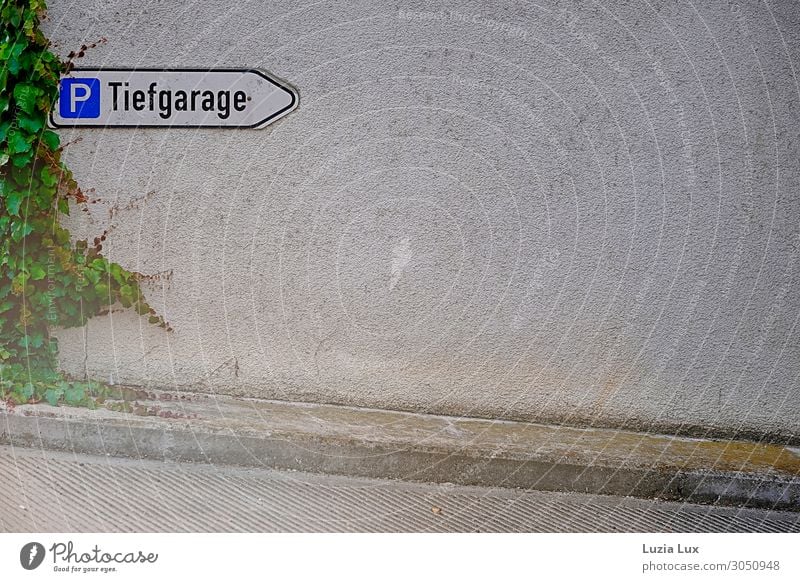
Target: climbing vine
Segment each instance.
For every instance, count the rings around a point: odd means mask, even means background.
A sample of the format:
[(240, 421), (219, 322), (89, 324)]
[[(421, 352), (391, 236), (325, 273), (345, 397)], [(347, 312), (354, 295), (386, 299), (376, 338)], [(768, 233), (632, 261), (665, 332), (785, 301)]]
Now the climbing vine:
[(164, 322), (143, 299), (136, 274), (108, 261), (101, 253), (105, 233), (91, 241), (72, 242), (69, 232), (58, 223), (60, 214), (69, 214), (70, 200), (86, 205), (87, 199), (61, 160), (61, 147), (58, 135), (47, 128), (47, 118), (57, 96), (59, 78), (72, 64), (62, 62), (49, 48), (49, 43), (38, 26), (45, 10), (45, 0), (0, 0), (0, 182), (0, 232), (2, 236), (0, 259), (0, 398), (12, 404), (43, 401), (91, 406), (108, 394), (108, 390), (98, 383), (71, 380), (59, 372), (57, 364), (57, 340), (51, 333), (51, 328), (78, 326), (117, 303), (148, 316), (151, 323), (165, 326)]

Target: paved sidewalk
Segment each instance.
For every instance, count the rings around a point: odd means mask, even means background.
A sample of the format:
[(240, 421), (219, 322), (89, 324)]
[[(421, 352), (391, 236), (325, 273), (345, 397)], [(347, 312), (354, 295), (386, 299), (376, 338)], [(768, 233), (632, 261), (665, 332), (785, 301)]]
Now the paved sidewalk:
[(800, 513), (709, 506), (608, 496), (403, 482), (191, 463), (166, 462), (83, 455), (0, 445), (0, 496), (4, 501), (0, 516), (0, 532), (231, 532), (236, 531), (259, 532), (614, 532), (800, 532)]
[(580, 428), (472, 418), (450, 417), (328, 405), (244, 399), (207, 394), (135, 391), (135, 401), (127, 412), (36, 404), (0, 409), (0, 444), (114, 457), (246, 467), (430, 483), (452, 482), (458, 485), (606, 495), (796, 511), (800, 510), (800, 448), (783, 444), (682, 437), (609, 429)]

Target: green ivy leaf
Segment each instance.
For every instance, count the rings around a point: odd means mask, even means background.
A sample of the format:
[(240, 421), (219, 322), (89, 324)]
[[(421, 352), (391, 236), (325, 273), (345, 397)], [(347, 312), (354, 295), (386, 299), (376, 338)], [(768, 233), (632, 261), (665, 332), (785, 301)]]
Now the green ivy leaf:
[(14, 28), (18, 28), (22, 18), (22, 13), (20, 9), (13, 5), (9, 5), (4, 8), (3, 15), (4, 19), (11, 23)]
[(5, 141), (8, 131), (11, 126), (11, 122), (10, 121), (6, 121), (1, 123), (0, 124), (0, 142), (1, 142)]
[(22, 152), (17, 154), (12, 157), (12, 165), (19, 168), (23, 167), (32, 163), (34, 157), (34, 153), (32, 149)]
[(30, 234), (33, 230), (33, 226), (27, 221), (17, 221), (12, 223), (11, 230), (11, 234), (13, 242), (18, 242)]
[(44, 185), (50, 187), (55, 186), (58, 182), (58, 176), (53, 175), (49, 167), (44, 167), (41, 172), (40, 177)]
[(60, 139), (58, 135), (54, 132), (49, 130), (45, 130), (41, 136), (41, 141), (45, 143), (49, 149), (54, 151), (57, 150), (60, 144)]
[(86, 395), (85, 388), (79, 385), (77, 385), (69, 388), (64, 391), (64, 396), (66, 403), (74, 405), (81, 403), (84, 399)]
[(59, 197), (57, 205), (58, 205), (58, 210), (62, 213), (66, 215), (70, 215), (69, 203), (67, 199), (63, 197)]
[(36, 105), (37, 99), (44, 93), (41, 89), (29, 83), (19, 83), (14, 88), (13, 94), (17, 104), (23, 112), (30, 114), (33, 114), (36, 109)]
[(42, 266), (38, 264), (33, 264), (30, 269), (30, 275), (32, 280), (42, 280), (46, 275), (46, 270)]
[(38, 331), (31, 334), (30, 333), (28, 345), (33, 348), (37, 349), (41, 348), (44, 344), (45, 339), (44, 334), (40, 331)]
[(45, 391), (45, 398), (50, 405), (56, 406), (61, 396), (58, 390), (51, 388)]
[(43, 121), (41, 118), (22, 115), (18, 117), (18, 121), (19, 127), (30, 133), (38, 133), (43, 126)]
[(22, 396), (24, 402), (26, 402), (34, 395), (35, 391), (33, 384), (29, 382), (25, 383), (20, 391), (20, 395)]
[(30, 151), (32, 146), (23, 133), (12, 129), (8, 134), (8, 140), (9, 152), (13, 154)]
[(94, 269), (90, 268), (86, 268), (83, 272), (85, 277), (94, 285), (98, 284), (100, 280), (101, 273)]
[(6, 208), (9, 213), (14, 216), (19, 216), (19, 210), (22, 202), (25, 197), (25, 193), (18, 191), (9, 191), (5, 196), (5, 202)]

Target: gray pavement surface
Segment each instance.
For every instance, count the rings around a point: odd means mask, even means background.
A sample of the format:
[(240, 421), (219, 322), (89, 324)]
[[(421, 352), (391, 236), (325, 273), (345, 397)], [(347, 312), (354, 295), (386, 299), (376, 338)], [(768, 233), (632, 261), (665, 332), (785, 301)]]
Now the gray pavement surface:
[(451, 482), (457, 485), (594, 494), (787, 510), (800, 511), (800, 449), (783, 444), (684, 437), (608, 429), (580, 428), (314, 404), (258, 400), (194, 393), (134, 390), (136, 399), (130, 412), (35, 404), (4, 409), (0, 402), (0, 444), (102, 456), (247, 467), (427, 483)]
[(179, 462), (126, 459), (0, 445), (0, 532), (475, 532), (800, 532), (800, 513), (645, 500), (622, 497), (438, 484), (427, 484)]

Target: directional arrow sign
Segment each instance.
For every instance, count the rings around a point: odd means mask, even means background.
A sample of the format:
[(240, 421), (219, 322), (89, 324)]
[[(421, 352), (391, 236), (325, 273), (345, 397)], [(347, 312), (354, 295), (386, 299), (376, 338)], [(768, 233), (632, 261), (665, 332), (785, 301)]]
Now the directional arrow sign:
[(156, 127), (198, 128), (204, 127), (254, 129), (262, 128), (295, 109), (299, 101), (297, 93), (286, 84), (257, 69), (105, 69), (74, 69), (60, 80), (58, 100), (50, 116), (50, 123), (53, 128), (74, 127), (125, 127), (129, 128)]

